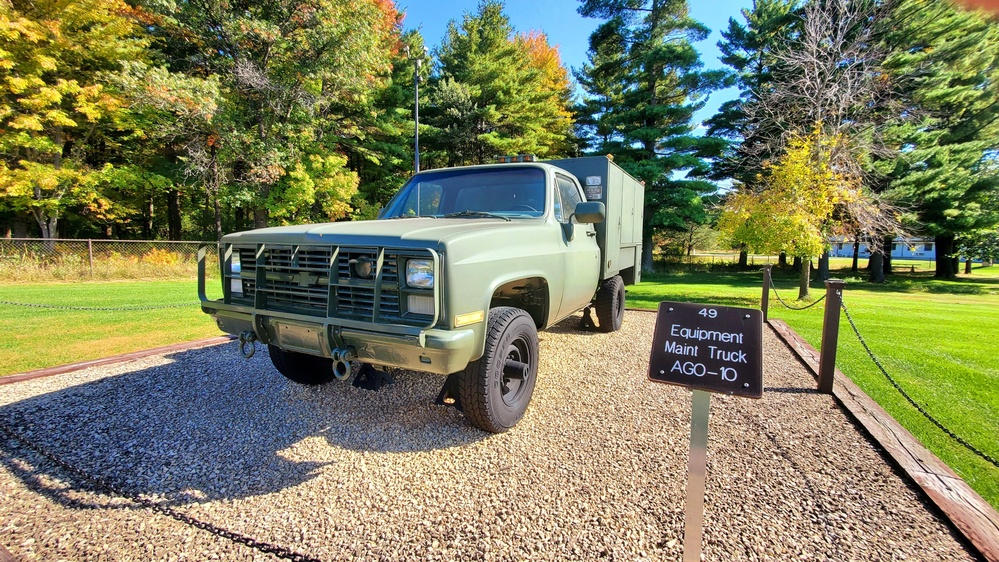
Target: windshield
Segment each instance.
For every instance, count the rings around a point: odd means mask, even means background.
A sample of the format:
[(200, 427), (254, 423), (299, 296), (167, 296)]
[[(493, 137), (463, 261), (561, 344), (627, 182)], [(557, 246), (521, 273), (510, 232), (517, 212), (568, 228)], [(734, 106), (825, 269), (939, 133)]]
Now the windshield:
[(538, 167), (510, 167), (497, 168), (431, 171), (416, 175), (402, 188), (390, 202), (381, 218), (432, 217), (458, 216), (467, 217), (541, 217), (545, 210), (545, 171)]

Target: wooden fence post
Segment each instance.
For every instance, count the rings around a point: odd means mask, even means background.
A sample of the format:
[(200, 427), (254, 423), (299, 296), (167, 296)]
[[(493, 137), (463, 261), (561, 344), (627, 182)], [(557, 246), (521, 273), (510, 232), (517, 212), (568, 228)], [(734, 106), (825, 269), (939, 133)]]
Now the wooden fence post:
[(87, 239), (88, 252), (89, 262), (90, 276), (93, 277), (93, 252), (92, 239)]
[(833, 390), (836, 354), (838, 339), (840, 312), (842, 304), (842, 293), (846, 282), (836, 279), (830, 279), (825, 282), (826, 288), (826, 296), (819, 362), (818, 389), (821, 393), (831, 394)]
[(771, 287), (772, 264), (767, 264), (763, 266), (764, 275), (763, 280), (763, 285), (761, 301), (761, 309), (763, 316), (763, 322), (766, 323), (768, 318), (769, 298)]

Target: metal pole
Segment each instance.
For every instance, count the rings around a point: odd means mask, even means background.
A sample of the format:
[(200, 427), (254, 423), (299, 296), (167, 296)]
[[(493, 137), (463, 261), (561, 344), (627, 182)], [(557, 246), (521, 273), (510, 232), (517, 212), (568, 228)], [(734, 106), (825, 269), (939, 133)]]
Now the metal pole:
[(700, 390), (693, 390), (691, 401), (692, 406), (690, 447), (688, 467), (688, 481), (686, 503), (683, 562), (700, 562), (702, 537), (704, 496), (706, 475), (706, 456), (710, 402), (710, 393)]
[(89, 262), (90, 276), (93, 277), (93, 260), (92, 239), (87, 239), (88, 252)]
[(420, 171), (419, 127), (419, 86), (420, 78), (419, 71), (421, 67), (422, 58), (414, 58), (414, 99), (415, 97), (414, 114), (415, 129), (414, 140), (414, 168), (416, 174)]
[(837, 349), (840, 312), (842, 304), (842, 293), (846, 282), (836, 279), (830, 279), (825, 282), (826, 288), (826, 297), (819, 363), (818, 390), (823, 393), (831, 394), (833, 389), (836, 354)]
[(764, 275), (761, 302), (761, 309), (763, 316), (763, 322), (766, 323), (768, 319), (769, 297), (772, 280), (772, 264), (769, 263), (763, 266)]

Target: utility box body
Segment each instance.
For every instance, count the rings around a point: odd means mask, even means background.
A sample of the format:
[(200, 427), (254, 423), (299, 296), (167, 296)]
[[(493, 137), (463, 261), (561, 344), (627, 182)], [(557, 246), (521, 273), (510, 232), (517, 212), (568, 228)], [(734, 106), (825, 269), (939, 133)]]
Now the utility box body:
[(606, 220), (595, 225), (598, 244), (602, 250), (601, 278), (606, 279), (620, 274), (627, 285), (640, 283), (644, 202), (644, 184), (629, 174), (623, 169), (605, 156), (596, 156), (545, 161), (573, 174), (582, 186), (588, 201), (598, 201), (604, 203), (606, 210)]

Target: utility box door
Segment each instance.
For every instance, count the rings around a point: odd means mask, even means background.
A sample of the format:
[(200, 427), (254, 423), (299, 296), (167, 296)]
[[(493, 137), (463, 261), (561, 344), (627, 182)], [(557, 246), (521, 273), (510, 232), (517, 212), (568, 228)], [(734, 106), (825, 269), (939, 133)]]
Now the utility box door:
[(596, 156), (547, 161), (546, 163), (562, 168), (575, 176), (583, 188), (588, 201), (599, 201), (605, 203), (606, 217), (604, 222), (596, 224), (597, 241), (602, 253), (601, 280), (621, 274), (627, 284), (637, 283), (640, 279), (640, 269), (644, 200), (644, 185), (605, 156)]
[[(622, 224), (620, 236), (620, 244), (623, 246), (630, 246), (637, 243), (641, 244), (641, 239), (636, 240), (634, 227), (635, 221), (635, 194), (637, 190), (626, 187), (621, 190), (622, 194), (621, 220)], [(641, 226), (639, 220), (639, 234), (641, 231)]]

